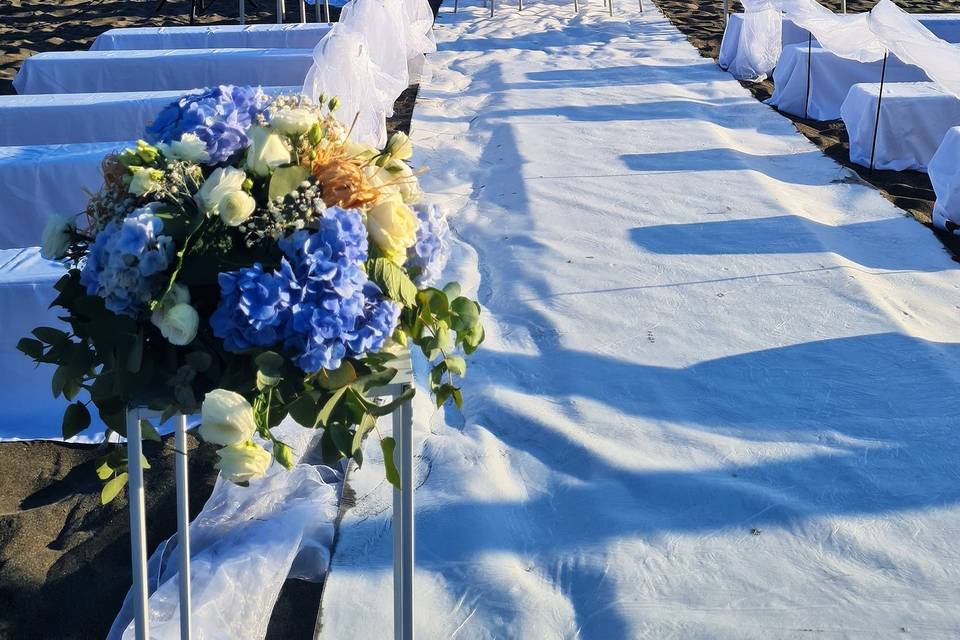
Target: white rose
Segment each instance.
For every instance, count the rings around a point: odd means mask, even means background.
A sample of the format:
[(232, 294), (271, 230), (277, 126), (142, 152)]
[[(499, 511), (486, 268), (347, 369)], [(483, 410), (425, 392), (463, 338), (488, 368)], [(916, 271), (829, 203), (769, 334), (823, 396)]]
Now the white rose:
[(306, 133), (318, 120), (316, 116), (309, 109), (301, 108), (294, 108), (281, 111), (272, 115), (270, 121), (270, 128), (280, 133), (291, 135), (300, 135)]
[(244, 191), (233, 191), (221, 199), (219, 209), (220, 218), (225, 225), (233, 227), (238, 226), (250, 217), (254, 211), (256, 206), (256, 202), (254, 198)]
[(411, 158), (413, 154), (413, 148), (408, 136), (402, 132), (396, 132), (390, 139), (385, 150), (388, 155), (397, 160), (407, 160)]
[(133, 166), (129, 168), (132, 175), (132, 179), (128, 189), (130, 193), (139, 196), (144, 195), (156, 189), (158, 185), (157, 181), (161, 178), (163, 174), (160, 170), (137, 166)]
[(194, 197), (201, 209), (210, 217), (220, 215), (224, 201), (229, 195), (242, 190), (242, 186), (247, 176), (243, 170), (231, 167), (222, 167), (217, 169), (208, 177)]
[(48, 219), (42, 234), (41, 245), (41, 256), (48, 260), (60, 260), (65, 256), (71, 242), (72, 232), (75, 228), (71, 222), (62, 216), (54, 215)]
[(405, 204), (399, 196), (392, 196), (371, 208), (367, 217), (367, 227), (371, 237), (386, 257), (399, 265), (403, 264), (406, 259), (407, 248), (413, 245), (416, 241), (416, 233), (419, 226), (419, 221), (415, 213)]
[(224, 447), (216, 451), (220, 459), (216, 466), (227, 479), (235, 483), (245, 482), (255, 477), (259, 477), (265, 474), (271, 462), (271, 454), (264, 449), (251, 441), (246, 441)]
[(248, 134), (252, 142), (248, 149), (245, 164), (246, 168), (256, 175), (267, 176), (273, 168), (292, 162), (290, 152), (279, 135), (271, 133), (264, 128), (255, 126), (250, 129)]
[(173, 345), (182, 346), (191, 343), (197, 334), (199, 323), (199, 314), (190, 304), (180, 303), (174, 305), (156, 318), (151, 315), (151, 320), (160, 330), (162, 335)]
[(388, 171), (391, 176), (404, 202), (408, 204), (414, 204), (420, 201), (423, 195), (419, 185), (418, 179), (406, 162), (398, 161), (393, 161), (388, 164)]
[(243, 396), (231, 391), (222, 389), (216, 389), (206, 394), (201, 407), (201, 423), (199, 430), (201, 437), (207, 442), (220, 445), (230, 445), (242, 442), (250, 439), (256, 430), (256, 426), (252, 407)]
[(168, 144), (164, 143), (157, 144), (157, 147), (163, 154), (169, 158), (182, 160), (190, 162), (204, 162), (210, 159), (209, 153), (207, 152), (206, 145), (195, 133), (183, 133), (179, 141), (173, 141)]

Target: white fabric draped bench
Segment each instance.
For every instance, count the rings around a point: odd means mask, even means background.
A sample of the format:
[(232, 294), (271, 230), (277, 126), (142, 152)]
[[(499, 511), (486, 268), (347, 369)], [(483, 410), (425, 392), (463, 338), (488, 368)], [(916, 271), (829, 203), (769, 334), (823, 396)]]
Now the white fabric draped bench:
[[(42, 259), (37, 248), (0, 250), (0, 326), (0, 333), (5, 337), (0, 343), (0, 366), (4, 374), (4, 384), (0, 386), (0, 401), (5, 407), (0, 422), (0, 440), (21, 439), (60, 439), (63, 410), (68, 403), (62, 398), (54, 399), (49, 389), (53, 366), (48, 365), (39, 367), (15, 347), (20, 338), (29, 337), (32, 330), (38, 326), (67, 327), (57, 319), (57, 310), (48, 308), (57, 293), (52, 287), (66, 272), (63, 265)], [(103, 440), (104, 426), (94, 410), (90, 428), (73, 440), (83, 442)]]
[(311, 49), (188, 49), (64, 52), (51, 52), (38, 54), (25, 60), (14, 81), (15, 89), (21, 94), (186, 90), (218, 84), (257, 85), (268, 84), (274, 86), (301, 85), (313, 61)]
[(929, 164), (928, 172), (937, 197), (933, 213), (933, 224), (941, 229), (948, 228), (956, 235), (960, 229), (960, 126), (950, 129), (946, 134), (939, 148)]
[[(841, 115), (841, 106), (852, 86), (859, 83), (880, 82), (882, 61), (864, 63), (839, 57), (819, 47), (813, 47), (810, 51), (810, 66), (809, 99), (805, 110), (808, 86), (808, 47), (806, 43), (789, 45), (783, 49), (779, 63), (774, 71), (774, 93), (767, 102), (779, 110), (792, 115), (822, 121), (839, 119)], [(904, 82), (919, 82), (929, 80), (924, 72), (916, 66), (908, 65), (891, 55), (887, 61), (885, 81), (889, 83)]]
[(326, 24), (305, 23), (301, 24), (210, 25), (204, 26), (122, 28), (108, 30), (96, 37), (90, 49), (95, 51), (116, 50), (184, 49), (237, 48), (267, 48), (312, 49), (331, 28)]
[(879, 123), (877, 127), (877, 108), (880, 85), (876, 83), (855, 84), (841, 106), (841, 114), (849, 136), (851, 161), (870, 167), (875, 128), (877, 132), (874, 167), (878, 169), (927, 171), (928, 165), (951, 127), (960, 126), (960, 100), (945, 92), (932, 82), (884, 84)]
[[(192, 90), (24, 95), (0, 96), (0, 146), (60, 144), (128, 140), (143, 136), (145, 126), (155, 118), (159, 111), (185, 94), (203, 90)], [(299, 93), (301, 86), (284, 87), (263, 87), (264, 92), (271, 95), (279, 93)]]
[(27, 247), (39, 245), (42, 232), (47, 219), (54, 214), (70, 217), (85, 210), (89, 197), (86, 191), (97, 192), (102, 185), (101, 162), (106, 155), (134, 144), (128, 141), (53, 145), (17, 146), (0, 147), (0, 220), (5, 221), (0, 227), (0, 249)]

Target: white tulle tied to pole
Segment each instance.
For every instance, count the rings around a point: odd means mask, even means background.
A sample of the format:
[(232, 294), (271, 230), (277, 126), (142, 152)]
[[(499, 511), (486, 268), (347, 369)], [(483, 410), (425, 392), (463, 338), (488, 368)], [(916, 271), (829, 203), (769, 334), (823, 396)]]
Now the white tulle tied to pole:
[(336, 29), (345, 32), (351, 32), (364, 36), (368, 45), (368, 54), (374, 66), (378, 99), (388, 117), (393, 115), (393, 104), (410, 83), (407, 62), (408, 51), (407, 42), (408, 33), (406, 15), (403, 7), (398, 0), (353, 0), (344, 7)]
[(435, 37), (433, 31), (434, 15), (428, 0), (403, 0), (403, 6), (407, 28), (407, 61), (410, 84), (416, 84), (430, 81), (431, 73), (426, 58), (426, 54), (436, 52), (437, 48)]
[(738, 36), (737, 54), (727, 69), (735, 77), (742, 80), (759, 81), (765, 79), (774, 68), (780, 56), (782, 44), (782, 22), (780, 10), (769, 0), (745, 0), (744, 5), (743, 23)]
[[(338, 503), (336, 473), (327, 468), (298, 463), (290, 472), (274, 463), (264, 478), (250, 480), (251, 487), (240, 487), (220, 477), (202, 511), (190, 525), (193, 637), (208, 640), (262, 640), (266, 635), (267, 625), (284, 581), (287, 577), (321, 581), (328, 569)], [(174, 537), (159, 546), (148, 561), (150, 636), (153, 640), (179, 640), (178, 548)], [(133, 597), (129, 592), (108, 636), (108, 640), (133, 640)], [(297, 451), (305, 451), (315, 431), (281, 424), (274, 432)]]
[(922, 69), (927, 76), (945, 91), (960, 98), (960, 46), (946, 42), (935, 35), (914, 17), (901, 9), (889, 0), (881, 0), (868, 15), (868, 26), (882, 44), (899, 59)]
[(352, 140), (381, 147), (386, 143), (386, 110), (384, 106), (384, 90), (377, 84), (380, 74), (371, 60), (367, 38), (363, 34), (341, 28), (337, 24), (318, 45), (313, 52), (314, 62), (307, 75), (303, 89), (304, 94), (316, 100), (321, 96), (336, 97), (340, 100), (339, 118), (347, 124), (353, 124)]

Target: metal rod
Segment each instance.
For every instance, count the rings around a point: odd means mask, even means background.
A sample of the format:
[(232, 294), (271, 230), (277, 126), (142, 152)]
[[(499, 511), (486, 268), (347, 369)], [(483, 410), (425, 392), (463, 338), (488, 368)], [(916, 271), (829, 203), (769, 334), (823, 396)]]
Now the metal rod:
[(245, 0), (239, 0), (239, 21), (240, 25), (245, 25)]
[(523, 0), (518, 0), (518, 11), (522, 11), (523, 9)]
[(643, 0), (639, 0), (639, 7), (642, 14), (644, 10), (643, 5)]
[(283, 0), (276, 0), (276, 12), (277, 10), (276, 23), (279, 24), (283, 24)]
[(842, 9), (842, 13), (845, 14), (847, 13), (847, 0), (841, 0)]
[(811, 70), (812, 48), (812, 33), (808, 31), (808, 48), (806, 82), (806, 87), (804, 109), (804, 119), (808, 119), (808, 111), (809, 99), (811, 88)]
[(180, 636), (181, 640), (190, 640), (192, 636), (191, 627), (192, 609), (190, 567), (189, 506), (188, 461), (186, 430), (187, 432), (187, 417), (181, 414), (176, 416), (175, 435), (175, 450), (176, 460), (175, 469), (177, 504), (177, 532), (179, 563), (178, 577), (179, 589)]
[(145, 513), (145, 495), (143, 481), (142, 452), (142, 439), (139, 408), (128, 409), (126, 418), (127, 426), (128, 482), (132, 567), (134, 599), (135, 636), (137, 640), (146, 640), (149, 636), (147, 577), (147, 559)]
[(491, 19), (494, 16), (495, 0), (490, 0), (490, 15)]
[(880, 118), (885, 77), (885, 71), (888, 55), (888, 51), (885, 50), (882, 66), (880, 84), (877, 103), (877, 110), (875, 122), (875, 127), (873, 137), (870, 164), (869, 168), (872, 175), (874, 167), (875, 156), (879, 125)]
[(457, 13), (458, 11), (459, 0), (455, 0), (454, 7), (454, 12)]
[(613, 0), (608, 0), (609, 15), (612, 17), (613, 15)]
[[(402, 465), (400, 469), (401, 481), (401, 513), (402, 537), (401, 541), (403, 613), (402, 617), (403, 623), (404, 640), (413, 640), (414, 618), (414, 585), (413, 581), (415, 564), (414, 547), (414, 477), (412, 435), (412, 407), (408, 401), (398, 408), (401, 419), (401, 438), (400, 445)], [(401, 385), (401, 393), (405, 392), (410, 385)]]
[(300, 18), (300, 23), (306, 23), (306, 7), (305, 0), (300, 0), (299, 4)]
[(579, 13), (579, 2), (578, 0), (574, 0), (574, 5), (575, 13)]
[[(402, 552), (402, 517), (401, 492), (398, 487), (393, 487), (393, 507), (392, 522), (393, 548), (394, 624), (394, 640), (403, 640), (403, 627), (402, 623), (403, 609)], [(402, 421), (399, 411), (395, 411), (392, 416), (393, 422), (393, 436), (399, 441), (402, 428)], [(399, 449), (394, 449), (394, 462), (399, 470), (402, 464), (401, 453)]]
[(723, 0), (723, 8), (724, 25), (725, 27), (728, 21), (729, 7), (729, 0)]
[(324, 0), (324, 18), (327, 23), (331, 25), (331, 17), (329, 4), (329, 0)]

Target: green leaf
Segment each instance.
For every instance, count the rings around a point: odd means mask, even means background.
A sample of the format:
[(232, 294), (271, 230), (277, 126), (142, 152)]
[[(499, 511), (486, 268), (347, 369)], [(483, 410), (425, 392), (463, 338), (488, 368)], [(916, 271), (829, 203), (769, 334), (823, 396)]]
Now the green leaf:
[(444, 286), (442, 290), (449, 300), (457, 299), (460, 296), (461, 290), (459, 283), (455, 282), (450, 282)]
[(390, 384), (397, 374), (397, 370), (393, 368), (387, 367), (379, 371), (375, 371), (359, 378), (351, 385), (356, 389), (365, 392)]
[(69, 378), (69, 367), (65, 365), (58, 366), (53, 375), (51, 381), (51, 389), (54, 397), (57, 398), (62, 394)]
[(40, 358), (43, 353), (43, 343), (39, 340), (28, 338), (21, 338), (18, 342), (16, 346), (17, 349), (29, 357), (33, 358), (35, 360)]
[(142, 437), (144, 440), (148, 440), (160, 443), (162, 440), (157, 430), (153, 426), (151, 422), (147, 420), (140, 420), (140, 425)]
[(86, 406), (80, 402), (76, 402), (67, 406), (63, 416), (62, 427), (62, 434), (64, 439), (69, 439), (87, 428), (91, 422), (91, 416)]
[(144, 342), (142, 328), (136, 335), (133, 341), (127, 360), (126, 366), (128, 371), (135, 374), (139, 372), (142, 366)]
[(318, 421), (318, 416), (319, 410), (317, 400), (311, 392), (306, 392), (286, 407), (289, 413), (297, 423), (304, 427), (311, 428), (315, 427)]
[(452, 302), (451, 307), (453, 318), (451, 324), (452, 328), (458, 332), (467, 331), (479, 323), (480, 315), (480, 307), (476, 302), (464, 297), (458, 297)]
[(339, 368), (333, 371), (325, 370), (321, 370), (316, 379), (322, 388), (332, 390), (351, 384), (357, 380), (357, 375), (355, 369), (349, 361), (344, 360)]
[(317, 421), (321, 424), (325, 426), (329, 423), (331, 415), (348, 387), (342, 387), (332, 394), (317, 414)]
[(466, 370), (466, 362), (464, 358), (460, 356), (448, 356), (446, 359), (446, 364), (449, 371), (454, 374), (461, 377), (465, 376)]
[(209, 369), (212, 364), (213, 360), (211, 355), (202, 351), (196, 351), (190, 353), (185, 356), (185, 362), (196, 370), (196, 371), (201, 373)]
[(326, 431), (330, 434), (335, 445), (343, 456), (349, 456), (351, 452), (353, 437), (348, 424), (341, 422), (334, 422), (326, 427)]
[(375, 416), (383, 416), (388, 415), (394, 412), (403, 404), (410, 401), (415, 396), (415, 388), (408, 387), (399, 395), (394, 398), (388, 403), (381, 405), (372, 404), (369, 409), (369, 413)]
[(111, 502), (119, 493), (127, 483), (128, 478), (128, 474), (125, 472), (118, 475), (106, 483), (103, 487), (101, 493), (101, 503), (105, 505)]
[(268, 193), (268, 198), (272, 200), (289, 194), (297, 189), (300, 183), (304, 181), (309, 175), (309, 170), (305, 167), (297, 165), (295, 166), (276, 168), (271, 178)]
[(114, 469), (110, 464), (109, 460), (105, 460), (101, 465), (97, 467), (96, 471), (98, 478), (102, 481), (106, 481), (114, 473)]
[(417, 301), (421, 308), (421, 315), (427, 324), (433, 324), (435, 320), (443, 320), (449, 313), (449, 303), (444, 292), (434, 288), (430, 288), (417, 292)]
[(398, 488), (400, 487), (400, 477), (394, 456), (396, 445), (396, 441), (391, 437), (386, 437), (381, 439), (381, 448), (383, 452), (386, 475), (387, 480), (393, 485)]
[(275, 459), (283, 466), (287, 469), (292, 469), (294, 465), (293, 450), (289, 445), (280, 441), (274, 441), (274, 448), (273, 450)]
[(49, 327), (38, 327), (32, 331), (32, 334), (45, 343), (53, 345), (64, 341), (68, 338), (68, 334), (61, 330)]
[(351, 449), (351, 456), (357, 459), (360, 451), (363, 440), (367, 433), (376, 426), (376, 419), (373, 415), (366, 413), (361, 420), (354, 434)]
[(404, 270), (393, 262), (384, 258), (374, 258), (368, 262), (368, 275), (390, 298), (408, 307), (413, 306), (417, 299), (417, 289)]
[(476, 351), (476, 350), (483, 341), (485, 337), (485, 332), (483, 326), (478, 323), (469, 331), (463, 337), (464, 352), (469, 355)]

